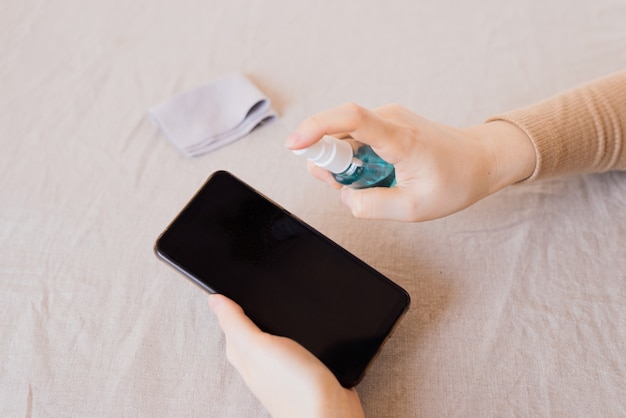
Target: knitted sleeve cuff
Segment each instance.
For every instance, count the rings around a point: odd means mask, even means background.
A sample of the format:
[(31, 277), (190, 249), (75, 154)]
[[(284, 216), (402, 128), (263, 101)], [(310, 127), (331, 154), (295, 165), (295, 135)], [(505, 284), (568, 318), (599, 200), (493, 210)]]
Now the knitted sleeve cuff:
[(536, 152), (536, 164), (535, 171), (526, 181), (568, 174), (614, 170), (626, 170), (626, 71), (602, 78), (525, 108), (490, 117), (487, 122), (499, 120), (507, 121), (516, 125), (526, 133), (532, 142)]

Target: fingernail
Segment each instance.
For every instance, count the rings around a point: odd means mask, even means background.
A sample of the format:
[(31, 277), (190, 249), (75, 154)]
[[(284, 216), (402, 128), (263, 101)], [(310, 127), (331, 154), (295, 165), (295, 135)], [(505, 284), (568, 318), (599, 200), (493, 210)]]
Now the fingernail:
[(288, 137), (284, 145), (285, 145), (286, 148), (291, 148), (296, 145), (299, 141), (300, 139), (300, 135), (296, 132), (294, 132)]
[(217, 312), (216, 311), (221, 302), (221, 299), (216, 295), (209, 295), (208, 300), (209, 306), (213, 312)]

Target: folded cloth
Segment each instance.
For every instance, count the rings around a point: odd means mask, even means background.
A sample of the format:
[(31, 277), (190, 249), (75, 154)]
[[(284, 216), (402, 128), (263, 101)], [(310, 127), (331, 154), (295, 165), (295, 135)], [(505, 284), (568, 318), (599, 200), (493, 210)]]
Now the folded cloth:
[(152, 108), (148, 112), (153, 121), (170, 141), (186, 156), (193, 157), (215, 150), (245, 136), (257, 126), (275, 119), (278, 115), (271, 107), (271, 103), (251, 81), (241, 74), (230, 74), (174, 97)]

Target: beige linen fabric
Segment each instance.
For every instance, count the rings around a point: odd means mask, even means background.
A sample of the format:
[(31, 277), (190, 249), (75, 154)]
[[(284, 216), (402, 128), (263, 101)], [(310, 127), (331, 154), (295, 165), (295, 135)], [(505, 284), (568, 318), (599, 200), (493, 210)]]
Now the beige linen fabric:
[[(626, 67), (626, 3), (620, 0), (586, 2), (527, 0), (503, 5), (501, 1), (341, 1), (243, 0), (219, 1), (23, 0), (0, 5), (0, 369), (0, 416), (264, 417), (268, 415), (225, 359), (223, 338), (202, 292), (156, 259), (151, 248), (157, 236), (212, 172), (221, 168), (231, 171), (406, 288), (412, 296), (413, 306), (357, 389), (369, 417), (625, 416), (626, 402), (626, 172), (572, 175), (523, 184), (507, 189), (462, 212), (437, 221), (415, 224), (355, 220), (341, 204), (337, 192), (308, 176), (304, 162), (283, 147), (284, 140), (300, 120), (315, 112), (350, 100), (371, 108), (395, 101), (433, 120), (464, 127), (527, 105)], [(161, 101), (233, 71), (247, 75), (272, 101), (281, 118), (224, 148), (196, 159), (183, 158), (149, 121), (145, 111)]]

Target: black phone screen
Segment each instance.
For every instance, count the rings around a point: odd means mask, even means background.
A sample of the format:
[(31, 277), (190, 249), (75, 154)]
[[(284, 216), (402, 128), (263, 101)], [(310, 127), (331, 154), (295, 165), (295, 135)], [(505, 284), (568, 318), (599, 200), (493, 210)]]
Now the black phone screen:
[(158, 255), (207, 291), (223, 294), (238, 303), (255, 323), (266, 332), (291, 338), (301, 344), (321, 360), (335, 375), (344, 387), (355, 386), (361, 379), (366, 369), (409, 305), (409, 296), (403, 289), (326, 237), (227, 172), (219, 171), (212, 175), (182, 211), (160, 236), (154, 248)]

